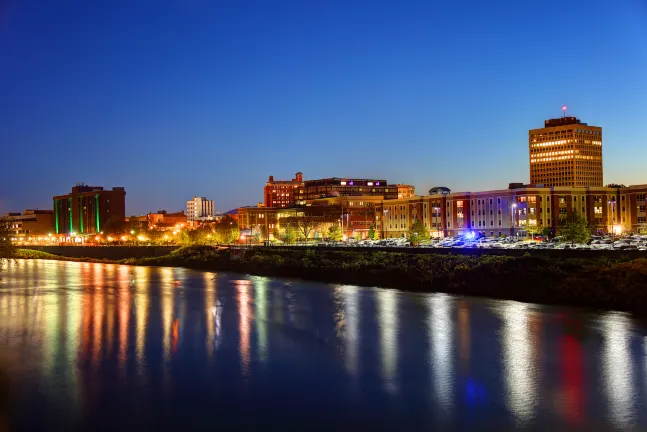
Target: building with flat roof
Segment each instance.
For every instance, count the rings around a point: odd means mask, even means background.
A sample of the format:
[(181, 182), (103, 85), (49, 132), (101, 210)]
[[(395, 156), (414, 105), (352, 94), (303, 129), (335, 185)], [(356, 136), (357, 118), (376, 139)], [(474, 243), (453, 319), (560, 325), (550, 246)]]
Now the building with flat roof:
[(303, 185), (303, 175), (301, 172), (297, 172), (294, 179), (290, 180), (274, 180), (274, 176), (269, 176), (268, 180), (264, 188), (264, 199), (263, 203), (265, 207), (273, 207), (284, 208), (292, 206), (294, 203), (295, 190)]
[(602, 132), (602, 128), (597, 126), (590, 126), (574, 117), (562, 117), (562, 118), (546, 120), (544, 128), (529, 130), (529, 139), (530, 183), (547, 187), (603, 187)]
[(398, 185), (388, 185), (387, 181), (383, 179), (372, 179), (340, 178), (336, 177), (305, 181), (303, 187), (298, 189), (295, 198), (295, 204), (301, 205), (310, 200), (328, 197), (361, 196), (380, 196), (387, 200), (390, 199), (397, 199), (398, 195)]
[(214, 204), (213, 200), (209, 200), (205, 197), (194, 197), (186, 202), (186, 215), (187, 221), (191, 223), (195, 221), (200, 221), (209, 220), (214, 218)]
[(31, 210), (26, 210), (22, 213), (7, 213), (2, 216), (9, 222), (9, 224), (12, 234), (16, 240), (20, 241), (37, 236), (46, 236), (54, 233), (54, 212), (51, 210)]
[(446, 188), (433, 188), (435, 194), (386, 200), (379, 196), (362, 196), (330, 197), (308, 200), (305, 205), (289, 208), (247, 207), (239, 209), (239, 226), (241, 230), (259, 228), (265, 224), (264, 231), (268, 233), (279, 232), (287, 222), (296, 223), (302, 218), (308, 218), (312, 221), (321, 220), (317, 228), (311, 231), (313, 238), (325, 234), (325, 229), (334, 223), (339, 223), (345, 236), (366, 238), (372, 225), (381, 238), (406, 237), (414, 220), (420, 220), (433, 237), (459, 236), (469, 233), (491, 236), (517, 236), (524, 237), (543, 234), (557, 234), (561, 220), (571, 212), (576, 212), (586, 219), (595, 231), (602, 233), (647, 233), (647, 185), (600, 187), (548, 187), (512, 182), (507, 189), (473, 192), (452, 192)]
[(122, 222), (125, 220), (125, 199), (126, 193), (124, 187), (114, 187), (110, 190), (106, 190), (102, 187), (94, 186), (89, 186), (83, 183), (78, 183), (72, 189), (71, 193), (53, 197), (54, 228), (56, 234), (89, 234), (101, 232), (101, 228), (111, 220)]
[(157, 229), (166, 230), (182, 228), (187, 224), (187, 217), (183, 211), (171, 213), (169, 213), (163, 209), (155, 213), (150, 213), (147, 215), (148, 225), (149, 229)]

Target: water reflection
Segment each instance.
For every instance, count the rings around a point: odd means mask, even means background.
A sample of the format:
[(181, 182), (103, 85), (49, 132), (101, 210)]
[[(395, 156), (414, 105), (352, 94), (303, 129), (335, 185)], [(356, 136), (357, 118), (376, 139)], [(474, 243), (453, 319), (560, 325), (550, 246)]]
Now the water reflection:
[(239, 306), (239, 335), (240, 337), (239, 346), (241, 361), (241, 369), (244, 375), (248, 375), (250, 364), (250, 322), (251, 318), (249, 304), (249, 287), (251, 282), (247, 280), (238, 280), (236, 283), (238, 294), (237, 298)]
[(525, 425), (534, 417), (537, 400), (536, 394), (539, 370), (537, 362), (537, 351), (533, 342), (539, 336), (532, 333), (529, 323), (531, 316), (528, 305), (512, 302), (503, 308), (503, 330), (502, 339), (504, 362), (504, 377), (506, 389), (506, 404), (509, 410), (513, 413), (518, 425)]
[(164, 359), (165, 363), (168, 363), (170, 359), (171, 349), (171, 334), (173, 321), (174, 295), (174, 289), (176, 286), (172, 268), (161, 268), (161, 287), (162, 291), (160, 295), (162, 316), (163, 344)]
[(630, 349), (631, 323), (625, 314), (609, 313), (604, 321), (603, 333), (604, 337), (603, 368), (606, 392), (609, 403), (609, 410), (611, 419), (616, 428), (627, 429), (631, 425), (634, 419), (634, 393), (635, 389), (634, 374)]
[(356, 377), (358, 373), (358, 365), (359, 359), (358, 355), (359, 347), (359, 328), (360, 311), (358, 302), (359, 288), (354, 286), (337, 286), (335, 289), (335, 295), (341, 305), (340, 311), (338, 309), (337, 330), (343, 340), (344, 346), (343, 350), (346, 369), (350, 375)]
[(446, 295), (436, 295), (428, 298), (429, 315), (428, 324), (428, 333), (431, 349), (429, 362), (432, 374), (434, 392), (439, 405), (442, 409), (441, 413), (446, 417), (451, 414), (452, 409), (454, 372), (453, 371), (453, 356), (454, 348), (453, 341), (454, 325), (452, 313), (453, 305), (453, 299)]
[(397, 371), (398, 345), (397, 337), (398, 321), (398, 294), (393, 290), (379, 290), (377, 293), (378, 315), (378, 320), (380, 340), (380, 349), (381, 371), (384, 388), (390, 393), (394, 394), (397, 390)]
[(268, 332), (267, 328), (268, 322), (268, 303), (267, 299), (268, 291), (268, 279), (263, 277), (258, 277), (254, 279), (255, 292), (254, 290), (255, 315), (254, 320), (256, 327), (256, 332), (258, 340), (258, 350), (259, 360), (263, 363), (267, 362), (268, 354)]
[[(388, 290), (279, 281), (269, 278), (194, 272), (178, 269), (38, 261), (29, 261), (4, 272), (0, 285), (0, 368), (6, 368), (20, 389), (19, 412), (42, 413), (18, 418), (16, 430), (41, 430), (54, 423), (68, 430), (97, 429), (90, 419), (98, 415), (110, 430), (127, 430), (116, 419), (155, 418), (177, 431), (184, 427), (176, 419), (196, 418), (212, 426), (214, 409), (218, 408), (218, 421), (235, 423), (253, 416), (239, 414), (241, 406), (254, 407), (254, 417), (289, 422), (289, 416), (281, 416), (287, 403), (307, 424), (316, 420), (330, 430), (337, 426), (331, 420), (349, 412), (367, 428), (396, 430), (407, 424), (434, 431), (441, 422), (450, 429), (507, 430), (517, 428), (545, 430), (645, 429), (647, 360), (647, 329), (625, 314), (576, 314), (514, 302), (495, 302), (444, 295), (415, 295)], [(336, 415), (320, 415), (324, 407)]]

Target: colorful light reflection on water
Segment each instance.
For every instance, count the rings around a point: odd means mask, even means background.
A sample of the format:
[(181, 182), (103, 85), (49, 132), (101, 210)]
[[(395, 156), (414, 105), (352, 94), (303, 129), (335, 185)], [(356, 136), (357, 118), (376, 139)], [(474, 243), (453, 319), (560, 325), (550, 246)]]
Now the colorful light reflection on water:
[(647, 428), (647, 326), (627, 314), (605, 313), (431, 294), (425, 295), (350, 286), (336, 286), (240, 275), (195, 272), (181, 269), (40, 261), (24, 261), (4, 272), (0, 285), (0, 371), (9, 376), (12, 401), (6, 419), (15, 430), (51, 428), (135, 430), (145, 428), (285, 427), (298, 426), (428, 429), (506, 429), (517, 428), (598, 430)]

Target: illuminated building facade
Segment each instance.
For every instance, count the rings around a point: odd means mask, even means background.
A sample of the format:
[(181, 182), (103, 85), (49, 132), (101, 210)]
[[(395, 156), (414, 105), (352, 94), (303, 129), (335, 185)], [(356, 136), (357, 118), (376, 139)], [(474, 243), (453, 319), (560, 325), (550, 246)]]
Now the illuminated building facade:
[(556, 234), (560, 223), (570, 212), (576, 212), (586, 219), (598, 232), (619, 234), (624, 232), (647, 233), (647, 185), (612, 187), (541, 187), (512, 183), (508, 189), (478, 192), (463, 192), (431, 195), (383, 202), (383, 235), (388, 238), (406, 236), (411, 225), (415, 219), (420, 219), (433, 237), (464, 235), (469, 232), (492, 236), (527, 236), (547, 233)]
[(194, 197), (186, 202), (186, 217), (188, 222), (192, 222), (197, 221), (213, 219), (214, 217), (214, 204), (213, 200), (209, 200), (205, 197)]
[(305, 181), (303, 187), (299, 188), (295, 197), (295, 204), (302, 205), (307, 201), (321, 198), (339, 196), (337, 197), (352, 196), (380, 196), (387, 200), (390, 199), (397, 199), (398, 195), (398, 187), (395, 185), (388, 185), (386, 180), (380, 179), (364, 179), (342, 178), (327, 178), (323, 179)]
[(297, 172), (294, 179), (290, 180), (274, 180), (274, 176), (270, 176), (264, 188), (264, 201), (263, 203), (265, 207), (271, 207), (286, 208), (294, 205), (294, 199), (295, 191), (298, 188), (303, 186), (303, 175), (301, 172)]
[(164, 210), (161, 210), (156, 213), (150, 213), (147, 215), (148, 227), (152, 229), (157, 229), (166, 230), (184, 227), (187, 223), (187, 217), (183, 211), (173, 213), (169, 213)]
[(104, 190), (103, 187), (89, 186), (79, 182), (69, 194), (53, 197), (54, 229), (56, 234), (68, 234), (72, 233), (83, 234), (100, 233), (102, 227), (112, 219), (122, 222), (125, 220), (125, 199), (126, 193), (124, 187), (115, 187), (111, 190)]
[(602, 127), (590, 126), (574, 117), (562, 117), (562, 118), (546, 120), (544, 128), (529, 130), (530, 183), (547, 187), (602, 187), (603, 183), (602, 146)]
[(35, 236), (46, 236), (54, 232), (54, 212), (51, 210), (25, 210), (22, 214), (18, 213), (8, 213), (3, 216), (8, 221), (12, 234), (17, 240), (28, 239)]
[(397, 187), (398, 195), (398, 199), (409, 198), (414, 197), (415, 195), (415, 186), (412, 185), (398, 184), (395, 186)]
[(459, 236), (470, 233), (496, 237), (503, 236), (527, 237), (544, 234), (558, 235), (560, 220), (573, 211), (585, 218), (597, 232), (618, 234), (628, 232), (647, 234), (647, 185), (608, 187), (540, 187), (512, 182), (507, 189), (477, 192), (462, 192), (437, 194), (400, 199), (384, 200), (380, 196), (333, 197), (308, 200), (305, 206), (289, 208), (246, 207), (239, 209), (239, 229), (260, 229), (264, 224), (267, 233), (273, 233), (288, 221), (296, 222), (299, 217), (321, 218), (321, 227), (311, 230), (312, 238), (325, 237), (326, 229), (333, 223), (341, 224), (343, 235), (347, 238), (367, 238), (371, 225), (381, 238), (395, 238), (408, 236), (409, 230), (416, 219), (421, 221), (428, 230), (431, 237)]

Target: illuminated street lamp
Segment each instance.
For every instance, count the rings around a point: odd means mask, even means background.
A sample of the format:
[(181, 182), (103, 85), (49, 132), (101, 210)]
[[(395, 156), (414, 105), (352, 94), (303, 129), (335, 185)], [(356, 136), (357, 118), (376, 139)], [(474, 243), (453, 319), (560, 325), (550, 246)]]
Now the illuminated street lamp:
[(517, 205), (518, 204), (514, 203), (512, 205), (512, 232), (515, 237), (516, 237), (516, 229), (515, 231), (516, 225), (516, 209)]

